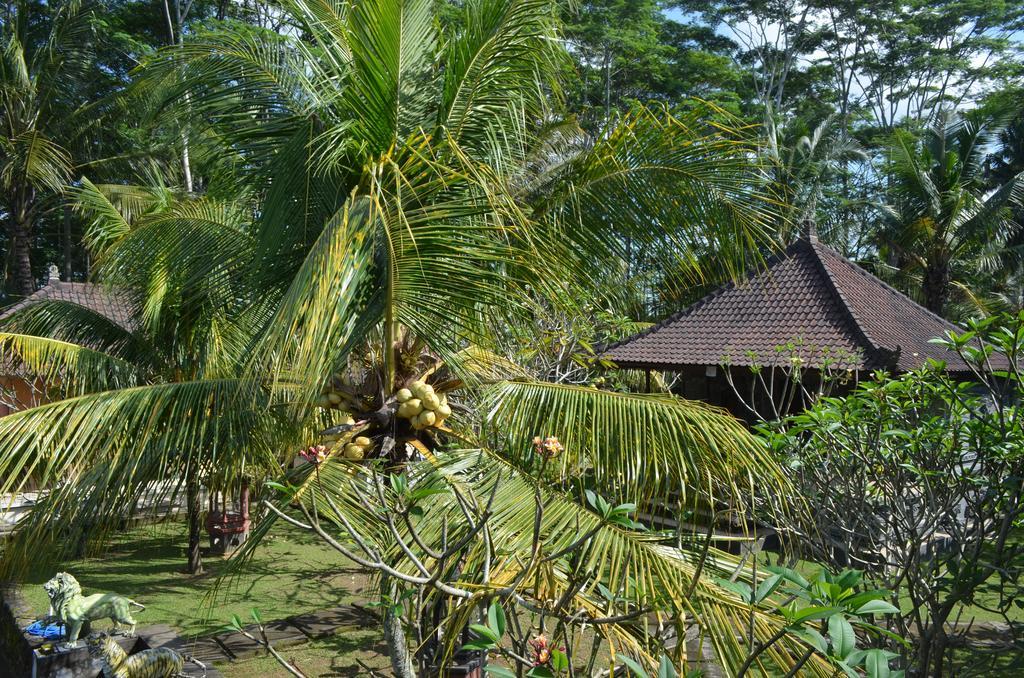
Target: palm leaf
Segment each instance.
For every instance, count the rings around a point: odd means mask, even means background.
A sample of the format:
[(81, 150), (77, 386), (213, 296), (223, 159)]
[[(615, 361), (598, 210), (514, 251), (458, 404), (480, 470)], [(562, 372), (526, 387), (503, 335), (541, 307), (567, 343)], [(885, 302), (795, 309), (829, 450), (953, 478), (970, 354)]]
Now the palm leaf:
[(788, 487), (783, 473), (764, 446), (746, 430), (745, 426), (726, 412), (702, 403), (662, 394), (625, 394), (578, 386), (529, 382), (505, 382), (490, 388), (485, 401), (488, 423), (507, 442), (511, 455), (525, 465), (534, 464), (532, 437), (556, 436), (566, 448), (549, 466), (561, 483), (587, 472), (600, 488), (613, 488), (614, 495), (623, 501), (647, 500), (680, 492), (684, 504), (711, 499), (738, 499), (751, 494), (753, 488), (774, 494)]
[(99, 351), (74, 344), (45, 337), (0, 332), (0, 354), (17, 373), (24, 373), (27, 378), (37, 378), (48, 384), (57, 385), (62, 390), (75, 394), (115, 389), (134, 385), (141, 381), (141, 376), (134, 364)]

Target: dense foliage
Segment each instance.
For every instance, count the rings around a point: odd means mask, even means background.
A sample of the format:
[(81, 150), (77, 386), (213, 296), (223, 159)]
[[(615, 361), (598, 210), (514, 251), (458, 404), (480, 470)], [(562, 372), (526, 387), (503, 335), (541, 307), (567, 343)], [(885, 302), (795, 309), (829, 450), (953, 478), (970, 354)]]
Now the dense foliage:
[[(1012, 366), (978, 365), (981, 392), (933, 371), (872, 383), (783, 424), (768, 436), (792, 473), (737, 421), (718, 410), (600, 374), (599, 345), (639, 330), (793, 240), (803, 220), (817, 220), (822, 238), (948, 318), (978, 317), (1024, 304), (1021, 7), (1016, 3), (830, 1), (658, 2), (509, 0), (19, 1), (0, 11), (0, 185), (5, 305), (33, 293), (49, 263), (60, 261), (63, 279), (105, 283), (133, 308), (127, 328), (64, 301), (33, 305), (3, 323), (0, 348), (49, 389), (43, 403), (0, 420), (0, 492), (36, 485), (52, 488), (5, 550), (2, 568), (15, 573), (29, 555), (67, 557), (102, 540), (152, 501), (187, 495), (191, 571), (199, 572), (200, 488), (231, 493), (248, 483), (262, 520), (249, 549), (280, 519), (312, 532), (378, 577), (385, 635), (396, 675), (433, 671), (460, 649), (494, 651), (519, 673), (626, 668), (638, 675), (684, 666), (689, 636), (730, 672), (888, 675), (891, 660), (942, 672), (949, 659), (947, 621), (991, 588), (986, 605), (1003, 615), (1016, 596), (1020, 491), (1017, 355), (1023, 321), (981, 321), (956, 346), (966, 353), (980, 337)], [(791, 528), (816, 559), (865, 570), (807, 578), (711, 548), (716, 520), (742, 525), (754, 516)], [(638, 519), (667, 513), (676, 529), (652, 533)], [(916, 637), (910, 649), (878, 629)]]
[(975, 367), (973, 375), (948, 375), (938, 365), (895, 378), (880, 375), (844, 397), (823, 398), (807, 412), (767, 426), (766, 433), (780, 455), (788, 461), (814, 522), (794, 526), (794, 534), (813, 560), (861, 569), (872, 584), (892, 592), (893, 614), (887, 623), (893, 632), (914, 642), (892, 647), (927, 675), (955, 674), (952, 649), (974, 622), (966, 606), (973, 605), (1000, 619), (1012, 619), (1019, 607), (1024, 550), (1020, 537), (1024, 467), (1024, 432), (1019, 405), (1024, 395), (1020, 371), (1024, 354), (1024, 315), (973, 322), (968, 332), (945, 339)]

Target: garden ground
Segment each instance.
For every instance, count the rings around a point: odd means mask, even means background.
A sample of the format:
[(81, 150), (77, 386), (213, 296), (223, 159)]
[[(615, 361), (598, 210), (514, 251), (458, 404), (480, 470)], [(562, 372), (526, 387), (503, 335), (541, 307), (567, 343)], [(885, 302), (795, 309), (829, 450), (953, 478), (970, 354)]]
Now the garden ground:
[[(206, 574), (195, 578), (183, 573), (186, 539), (181, 523), (165, 523), (137, 528), (116, 539), (103, 556), (59, 565), (38, 564), (22, 588), (27, 603), (41, 616), (49, 606), (41, 584), (61, 568), (77, 576), (85, 592), (112, 591), (131, 597), (147, 607), (136, 615), (141, 627), (165, 623), (189, 637), (216, 634), (237, 614), (249, 624), (251, 610), (256, 607), (267, 621), (367, 600), (368, 577), (358, 570), (344, 567), (346, 563), (336, 552), (307, 534), (284, 524), (275, 526), (239, 577), (223, 577), (226, 560), (219, 558), (205, 559)], [(356, 659), (375, 667), (387, 665), (380, 645), (380, 629), (370, 626), (359, 629), (343, 629), (340, 634), (279, 650), (310, 676), (365, 675)], [(228, 664), (216, 665), (226, 677), (272, 677), (289, 675), (271, 658), (266, 656)]]

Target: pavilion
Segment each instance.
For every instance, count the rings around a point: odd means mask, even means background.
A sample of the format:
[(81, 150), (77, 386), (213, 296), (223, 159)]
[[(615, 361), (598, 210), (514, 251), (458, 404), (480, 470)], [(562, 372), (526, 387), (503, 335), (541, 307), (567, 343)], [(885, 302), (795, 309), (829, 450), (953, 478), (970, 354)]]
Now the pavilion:
[[(930, 359), (944, 362), (948, 371), (967, 375), (971, 370), (956, 353), (929, 340), (962, 329), (936, 315), (818, 241), (813, 224), (807, 224), (801, 238), (738, 281), (728, 283), (687, 308), (640, 333), (606, 347), (604, 355), (619, 368), (646, 370), (649, 384), (651, 371), (674, 373), (674, 393), (722, 406), (745, 419), (802, 408), (818, 389), (846, 388), (877, 369), (896, 373), (918, 369)], [(802, 387), (791, 383), (798, 368)]]

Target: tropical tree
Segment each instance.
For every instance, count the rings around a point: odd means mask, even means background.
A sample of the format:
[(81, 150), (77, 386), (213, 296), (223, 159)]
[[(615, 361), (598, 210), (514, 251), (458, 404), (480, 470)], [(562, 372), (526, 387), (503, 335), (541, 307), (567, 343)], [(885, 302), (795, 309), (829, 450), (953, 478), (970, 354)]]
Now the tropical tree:
[(92, 8), (79, 0), (43, 4), (25, 0), (5, 5), (5, 15), (0, 23), (0, 40), (3, 52), (0, 62), (0, 199), (8, 245), (5, 285), (11, 293), (26, 296), (35, 291), (35, 280), (32, 270), (31, 251), (42, 198), (62, 191), (73, 170), (74, 162), (68, 145), (69, 139), (89, 121), (84, 117), (85, 102), (76, 94), (81, 82), (90, 71), (96, 17)]
[[(316, 461), (289, 475), (283, 500), (267, 496), (268, 520), (250, 539), (254, 549), (274, 518), (310, 508), (338, 524), (370, 525), (356, 500), (363, 487), (380, 487), (384, 473), (431, 479), (455, 489), (423, 513), (424, 527), (443, 542), (472, 523), (458, 497), (492, 497), (490, 544), (501, 544), (504, 566), (492, 572), (477, 540), (465, 540), (448, 590), (427, 579), (448, 607), (446, 617), (466, 619), (498, 588), (537, 601), (563, 596), (594, 619), (596, 585), (642, 600), (641, 613), (663, 614), (681, 633), (692, 623), (713, 640), (720, 663), (735, 669), (747, 655), (744, 636), (770, 646), (756, 665), (825, 671), (812, 646), (781, 633), (785, 623), (708, 578), (709, 574), (736, 575), (690, 550), (682, 533), (673, 545), (609, 524), (587, 508), (581, 483), (593, 485), (603, 497), (658, 507), (671, 492), (679, 512), (728, 506), (738, 516), (753, 486), (783, 495), (782, 475), (743, 426), (720, 411), (668, 395), (633, 395), (523, 380), (512, 363), (494, 357), (496, 325), (529, 322), (535, 300), (570, 309), (582, 298), (614, 298), (605, 281), (621, 269), (630, 246), (643, 246), (670, 260), (690, 260), (697, 244), (732, 254), (757, 241), (771, 216), (749, 140), (695, 109), (683, 116), (640, 108), (589, 138), (560, 115), (558, 78), (563, 60), (552, 3), (475, 0), (440, 34), (432, 0), (347, 2), (293, 0), (282, 4), (297, 29), (283, 36), (244, 28), (201, 33), (147, 65), (139, 87), (174, 92), (197, 130), (222, 143), (257, 201), (249, 230), (204, 226), (198, 239), (167, 222), (129, 229), (112, 251), (131, 253), (106, 269), (129, 289), (144, 290), (143, 318), (155, 323), (179, 313), (211, 318), (195, 341), (170, 344), (181, 368), (181, 381), (89, 393), (0, 419), (0, 490), (18, 486), (11, 472), (26, 469), (59, 486), (45, 512), (36, 511), (23, 545), (38, 540), (55, 521), (111, 516), (114, 502), (66, 508), (72, 497), (136, 498), (160, 470), (171, 478), (188, 477), (188, 462), (235, 468), (252, 454), (268, 460), (323, 441), (305, 454)], [(382, 601), (394, 601), (396, 572), (421, 572), (434, 550), (406, 551), (388, 519), (358, 544), (380, 565)], [(662, 640), (647, 633), (646, 617), (631, 613), (600, 628), (640, 661), (653, 665)], [(584, 529), (601, 543), (588, 557), (589, 585), (579, 589), (558, 552)], [(411, 660), (390, 604), (385, 614), (395, 672), (407, 676)], [(555, 435), (565, 443), (557, 462), (538, 468), (532, 438)], [(250, 334), (216, 321), (216, 301), (259, 328)], [(523, 510), (525, 498), (539, 495), (545, 511)], [(463, 624), (446, 625), (446, 648)], [(70, 357), (59, 364), (71, 375), (78, 366)]]
[(866, 159), (866, 155), (855, 140), (850, 137), (838, 116), (830, 116), (809, 130), (802, 128), (801, 121), (795, 119), (783, 125), (770, 107), (766, 112), (763, 150), (772, 179), (784, 207), (776, 233), (780, 246), (787, 246), (796, 235), (791, 231), (808, 220), (815, 221), (827, 201), (841, 202), (846, 198), (839, 189), (837, 178), (842, 175), (850, 162)]
[(993, 271), (998, 267), (1007, 244), (1020, 232), (1022, 225), (1014, 219), (1013, 208), (1024, 201), (1024, 174), (1016, 173), (992, 189), (986, 181), (983, 160), (995, 130), (978, 116), (944, 110), (937, 115), (919, 137), (907, 131), (897, 131), (888, 152), (888, 173), (891, 178), (891, 205), (887, 210), (887, 222), (882, 228), (878, 243), (883, 260), (895, 263), (902, 273), (915, 280), (925, 307), (940, 315), (946, 312), (953, 288), (961, 286), (979, 271)]
[[(3, 420), (10, 444), (35, 451), (76, 448), (86, 454), (87, 464), (48, 453), (26, 465), (5, 468), (5, 484), (33, 478), (50, 486), (49, 493), (20, 535), (38, 556), (46, 545), (54, 547), (57, 556), (81, 547), (79, 538), (62, 543), (78, 527), (93, 539), (131, 515), (139, 501), (158, 504), (185, 489), (189, 531), (188, 572), (201, 573), (200, 482), (214, 490), (229, 489), (241, 476), (260, 477), (260, 468), (277, 468), (269, 443), (259, 444), (270, 420), (248, 397), (233, 402), (231, 395), (249, 388), (240, 371), (245, 347), (258, 322), (240, 278), (253, 249), (251, 236), (243, 229), (247, 214), (236, 204), (179, 197), (169, 190), (124, 186), (95, 186), (85, 178), (76, 193), (79, 209), (91, 222), (86, 235), (101, 280), (133, 311), (127, 328), (90, 309), (66, 301), (46, 300), (31, 304), (4, 320), (0, 340), (4, 354), (22, 362), (30, 378), (56, 385), (47, 395), (52, 402)], [(45, 443), (29, 428), (48, 418), (54, 424)], [(195, 413), (205, 411), (216, 418), (216, 427)], [(55, 517), (68, 532), (52, 530)]]

